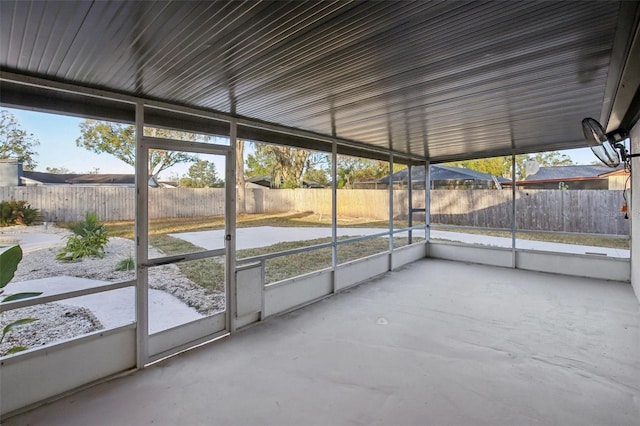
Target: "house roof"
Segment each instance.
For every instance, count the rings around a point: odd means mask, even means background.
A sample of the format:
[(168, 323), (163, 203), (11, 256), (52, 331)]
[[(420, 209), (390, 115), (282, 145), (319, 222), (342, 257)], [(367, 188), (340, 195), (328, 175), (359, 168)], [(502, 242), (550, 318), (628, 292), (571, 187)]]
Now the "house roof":
[(524, 182), (541, 181), (579, 180), (600, 178), (609, 175), (613, 172), (624, 171), (622, 166), (614, 169), (604, 165), (568, 165), (566, 166), (540, 167), (536, 173), (528, 176), (524, 179)]
[[(253, 183), (265, 187), (270, 187), (271, 181), (271, 176), (257, 176), (256, 177), (246, 178), (247, 182)], [(318, 182), (311, 180), (307, 179), (303, 179), (303, 186), (307, 188), (326, 188), (326, 186)]]
[[(501, 182), (507, 182), (507, 179), (500, 177), (494, 177), (493, 175), (464, 168), (439, 165), (430, 165), (430, 181), (447, 180), (464, 180), (487, 181), (493, 182), (494, 178)], [(425, 170), (424, 166), (416, 166), (412, 168), (412, 182), (424, 181), (425, 177)], [(405, 168), (393, 174), (393, 182), (406, 182), (408, 178), (408, 169)], [(388, 176), (379, 180), (380, 183), (388, 183)]]
[(109, 185), (131, 185), (135, 184), (135, 176), (132, 174), (60, 174), (43, 172), (29, 171), (23, 171), (23, 177), (43, 184), (62, 184)]

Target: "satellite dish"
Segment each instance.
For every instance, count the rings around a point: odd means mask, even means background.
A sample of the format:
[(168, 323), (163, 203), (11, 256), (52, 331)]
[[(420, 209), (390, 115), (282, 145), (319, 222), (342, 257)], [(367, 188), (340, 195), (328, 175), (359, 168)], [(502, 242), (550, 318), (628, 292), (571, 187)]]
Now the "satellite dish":
[(620, 165), (621, 157), (617, 150), (621, 150), (622, 157), (626, 160), (626, 151), (621, 141), (627, 138), (626, 132), (620, 130), (606, 134), (599, 122), (592, 118), (585, 118), (582, 122), (582, 126), (586, 141), (597, 158), (606, 165), (614, 169)]
[(540, 164), (535, 160), (527, 160), (525, 163), (525, 175), (527, 176), (534, 175), (538, 172), (540, 168)]

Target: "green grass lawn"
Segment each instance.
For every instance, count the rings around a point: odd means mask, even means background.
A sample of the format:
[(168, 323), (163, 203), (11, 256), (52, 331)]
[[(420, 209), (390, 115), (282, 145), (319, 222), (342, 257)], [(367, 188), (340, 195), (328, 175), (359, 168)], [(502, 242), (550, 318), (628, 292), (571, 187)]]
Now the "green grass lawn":
[[(281, 256), (265, 260), (265, 283), (271, 283), (303, 274), (331, 267), (332, 263), (332, 253), (331, 248), (321, 248), (306, 252)], [(176, 263), (183, 275), (204, 288), (216, 291), (224, 291), (224, 266), (222, 257), (203, 259)], [(340, 245), (338, 249), (338, 262), (343, 263), (386, 251), (389, 247), (389, 240), (385, 238), (376, 238)], [(322, 238), (309, 240), (279, 243), (266, 247), (241, 250), (237, 251), (238, 259), (243, 259), (331, 242), (331, 238)], [(180, 254), (200, 251), (204, 249), (180, 239), (165, 235), (150, 236), (150, 244), (167, 255)], [(407, 244), (407, 238), (394, 238), (394, 246), (399, 247)], [(417, 237), (414, 241), (421, 240)]]
[[(284, 227), (331, 227), (331, 218), (325, 215), (318, 215), (311, 212), (303, 212), (300, 213), (238, 215), (237, 220), (237, 228), (265, 226)], [(224, 228), (224, 218), (220, 216), (210, 216), (206, 217), (151, 219), (149, 225), (149, 235), (183, 232), (211, 230)], [(387, 221), (374, 220), (365, 218), (344, 218), (338, 220), (338, 226), (347, 227), (366, 227), (387, 229), (389, 225)], [(133, 239), (134, 234), (133, 221), (113, 221), (106, 224), (111, 236)], [(408, 226), (406, 221), (394, 221), (395, 227), (400, 228)]]

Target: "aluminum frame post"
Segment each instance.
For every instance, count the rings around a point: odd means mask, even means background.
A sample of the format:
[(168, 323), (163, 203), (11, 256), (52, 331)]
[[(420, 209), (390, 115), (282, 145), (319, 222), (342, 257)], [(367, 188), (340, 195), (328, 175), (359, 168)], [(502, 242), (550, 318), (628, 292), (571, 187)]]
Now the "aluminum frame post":
[(226, 257), (225, 282), (227, 291), (226, 296), (227, 313), (226, 318), (227, 330), (232, 333), (236, 331), (237, 297), (236, 274), (236, 201), (237, 196), (236, 181), (236, 163), (237, 123), (233, 118), (230, 122), (230, 150), (228, 155), (226, 155), (225, 174), (225, 237)]
[(511, 166), (512, 176), (512, 234), (512, 267), (516, 269), (516, 255), (517, 257), (516, 248), (516, 233), (517, 229), (516, 210), (516, 157), (513, 153), (511, 157), (512, 163), (512, 168)]
[(336, 283), (336, 273), (338, 260), (337, 255), (337, 143), (334, 141), (332, 145), (332, 152), (331, 156), (332, 160), (331, 172), (332, 186), (331, 184), (332, 210), (332, 267), (333, 271), (332, 290), (335, 294), (337, 288)]
[(430, 216), (431, 198), (430, 172), (430, 161), (425, 161), (425, 223), (425, 239), (428, 243), (430, 240), (430, 226), (431, 220)]
[(149, 154), (147, 148), (142, 144), (144, 133), (144, 103), (138, 102), (135, 107), (136, 131), (135, 176), (136, 195), (135, 212), (136, 264), (136, 289), (135, 293), (136, 331), (136, 367), (140, 369), (144, 367), (148, 360), (149, 323), (148, 316), (148, 270), (147, 266), (148, 260), (148, 182), (149, 178), (148, 161)]
[[(389, 252), (391, 257), (394, 247), (394, 236), (393, 232), (394, 228), (394, 219), (393, 186), (393, 167), (394, 161), (393, 154), (390, 154), (389, 157)], [(390, 262), (389, 268), (391, 271), (391, 260)]]
[[(408, 166), (408, 187), (407, 191), (408, 199), (408, 224), (409, 228), (413, 227), (413, 205), (412, 194), (413, 196), (412, 187), (412, 167), (411, 163)], [(408, 236), (408, 245), (412, 244), (413, 230), (409, 229)]]

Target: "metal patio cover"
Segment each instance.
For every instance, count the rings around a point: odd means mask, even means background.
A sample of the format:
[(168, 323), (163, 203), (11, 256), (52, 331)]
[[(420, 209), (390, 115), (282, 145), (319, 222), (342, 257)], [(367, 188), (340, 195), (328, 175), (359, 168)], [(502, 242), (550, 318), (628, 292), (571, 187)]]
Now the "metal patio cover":
[[(212, 110), (358, 142), (402, 154), (439, 161), (584, 146), (580, 122), (587, 116), (607, 122), (618, 87), (638, 9), (636, 2), (494, 1), (477, 2), (449, 1), (320, 1), (230, 1), (1, 1), (0, 12), (0, 68), (6, 74), (32, 77), (110, 91), (206, 110)], [(3, 82), (0, 100), (6, 105), (49, 110), (33, 97), (15, 95), (16, 87)]]

